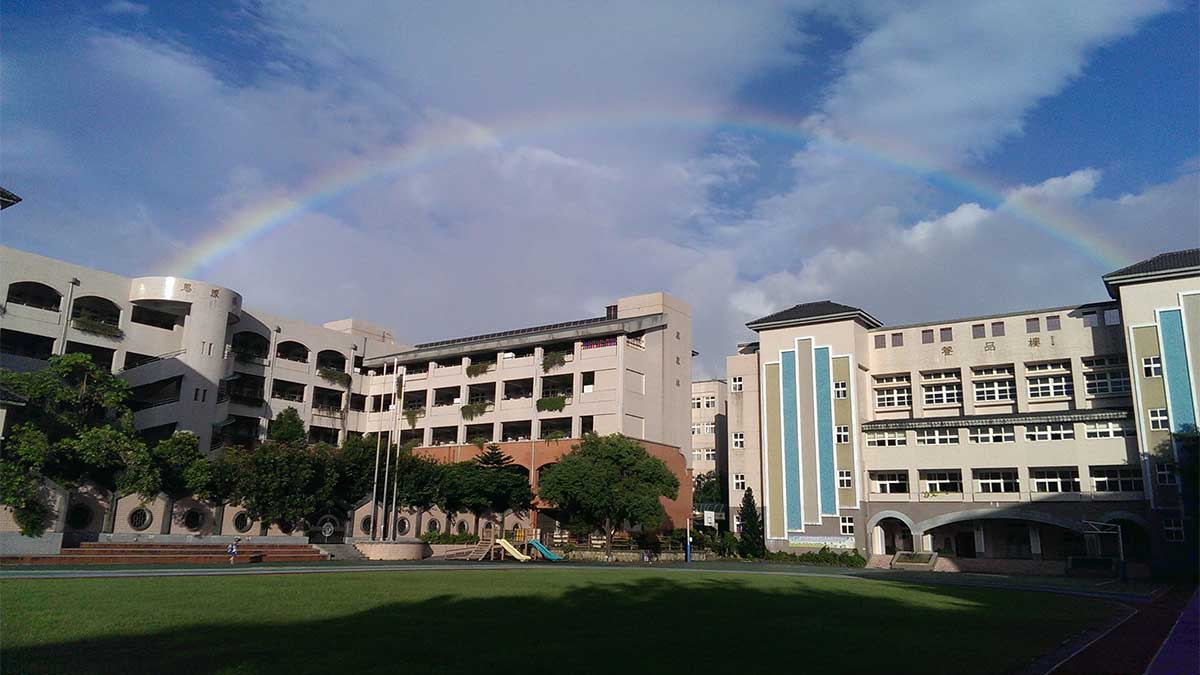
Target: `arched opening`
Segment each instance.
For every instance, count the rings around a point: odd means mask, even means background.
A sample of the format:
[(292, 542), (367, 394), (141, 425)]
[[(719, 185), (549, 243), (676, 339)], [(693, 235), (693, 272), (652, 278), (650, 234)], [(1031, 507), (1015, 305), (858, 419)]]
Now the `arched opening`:
[(87, 330), (87, 326), (92, 323), (99, 324), (110, 327), (117, 327), (120, 322), (121, 311), (119, 306), (111, 300), (97, 296), (82, 296), (74, 300), (71, 315), (76, 327), (82, 330)]
[(888, 517), (878, 521), (874, 527), (872, 534), (873, 540), (872, 553), (882, 553), (890, 555), (900, 552), (909, 552), (914, 551), (913, 535), (908, 525), (896, 518)]
[(557, 463), (548, 463), (538, 467), (536, 474), (537, 478), (537, 484), (540, 486), (547, 471), (551, 470)]
[(1121, 549), (1118, 549), (1118, 542), (1115, 536), (1100, 537), (1101, 555), (1108, 557), (1116, 557), (1122, 552), (1126, 560), (1142, 562), (1150, 560), (1151, 554), (1149, 537), (1144, 527), (1130, 519), (1116, 518), (1108, 521), (1112, 524), (1120, 526), (1120, 541)]
[(283, 341), (278, 344), (276, 348), (276, 357), (285, 360), (303, 363), (307, 363), (310, 350), (304, 345), (295, 341)]
[(60, 311), (61, 300), (62, 296), (58, 291), (42, 283), (29, 281), (12, 282), (8, 288), (6, 303), (11, 304), (16, 304), (55, 312)]
[(263, 335), (250, 331), (241, 331), (233, 335), (231, 341), (231, 349), (236, 360), (243, 361), (261, 359), (267, 359), (269, 355), (269, 339)]
[(427, 533), (433, 533), (435, 534), (439, 532), (441, 527), (440, 522), (436, 519), (430, 519), (427, 525), (426, 530)]
[(343, 354), (335, 350), (323, 350), (317, 353), (317, 367), (321, 369), (327, 369), (339, 372), (345, 372), (347, 359)]

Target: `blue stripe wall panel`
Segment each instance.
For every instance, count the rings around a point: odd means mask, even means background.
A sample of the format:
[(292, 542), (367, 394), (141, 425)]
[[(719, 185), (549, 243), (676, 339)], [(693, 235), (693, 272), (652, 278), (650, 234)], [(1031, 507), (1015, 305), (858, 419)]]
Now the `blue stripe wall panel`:
[(836, 477), (836, 463), (834, 439), (832, 400), (831, 362), (830, 350), (827, 346), (814, 349), (814, 384), (817, 418), (818, 457), (820, 510), (822, 515), (837, 516)]
[(1159, 311), (1160, 335), (1163, 358), (1163, 368), (1168, 390), (1169, 413), (1173, 431), (1179, 432), (1196, 426), (1196, 412), (1191, 390), (1192, 385), (1186, 353), (1184, 331), (1181, 310)]
[(800, 474), (800, 453), (798, 431), (798, 404), (796, 374), (796, 351), (782, 351), (780, 355), (781, 366), (782, 412), (783, 428), (782, 432), (785, 473), (786, 505), (786, 529), (803, 529), (803, 516)]

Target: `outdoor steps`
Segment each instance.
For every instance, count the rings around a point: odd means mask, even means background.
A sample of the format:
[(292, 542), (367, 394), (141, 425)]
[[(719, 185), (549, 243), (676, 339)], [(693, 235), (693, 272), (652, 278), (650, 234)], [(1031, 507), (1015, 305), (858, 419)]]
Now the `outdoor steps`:
[[(9, 564), (103, 565), (124, 564), (228, 564), (227, 544), (181, 544), (142, 542), (113, 543), (85, 542), (78, 548), (64, 548), (59, 555), (0, 556), (0, 563)], [(248, 544), (239, 546), (235, 564), (258, 562), (319, 562), (331, 559), (330, 555), (308, 544)]]
[(368, 560), (355, 546), (348, 544), (315, 544), (316, 548), (329, 555), (332, 560)]
[(890, 569), (893, 556), (889, 555), (871, 555), (864, 567), (870, 569)]

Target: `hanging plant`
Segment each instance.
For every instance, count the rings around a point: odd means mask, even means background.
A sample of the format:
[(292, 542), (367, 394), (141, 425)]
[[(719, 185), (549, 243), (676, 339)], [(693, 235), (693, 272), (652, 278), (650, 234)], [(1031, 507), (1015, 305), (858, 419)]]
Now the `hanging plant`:
[(555, 430), (544, 434), (543, 433), (542, 440), (555, 441), (563, 439), (567, 437), (566, 432)]
[(539, 412), (552, 411), (558, 412), (563, 410), (566, 404), (566, 396), (548, 396), (539, 399), (536, 403), (536, 407)]
[(345, 388), (349, 387), (351, 383), (351, 374), (331, 368), (323, 367), (318, 369), (317, 373), (319, 377), (329, 382), (338, 384)]
[(415, 429), (418, 418), (423, 417), (426, 411), (424, 407), (417, 407), (413, 408), (408, 408), (403, 411), (403, 414), (411, 429)]
[(487, 404), (485, 403), (464, 404), (460, 409), (463, 419), (469, 421), (484, 414), (487, 410)]
[(495, 361), (484, 361), (482, 362), (473, 362), (467, 366), (466, 371), (467, 376), (471, 378), (477, 377), (485, 374), (490, 371), (495, 364)]
[(544, 373), (548, 372), (554, 368), (559, 367), (565, 364), (567, 352), (563, 351), (548, 351), (543, 353), (542, 369)]
[(117, 326), (90, 317), (82, 316), (72, 320), (73, 327), (81, 331), (107, 337), (114, 339), (122, 339), (125, 333)]

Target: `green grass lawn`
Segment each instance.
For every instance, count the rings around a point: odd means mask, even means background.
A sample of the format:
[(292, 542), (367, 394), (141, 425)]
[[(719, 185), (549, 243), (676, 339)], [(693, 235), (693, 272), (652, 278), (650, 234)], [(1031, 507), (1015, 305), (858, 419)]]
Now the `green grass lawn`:
[(935, 587), (849, 579), (603, 569), (484, 570), (387, 572), (215, 577), (0, 581), (0, 665), (5, 673), (167, 673), (550, 672), (840, 672), (853, 671), (1002, 673), (1017, 668), (1112, 615), (1114, 604), (1075, 597), (984, 588)]

